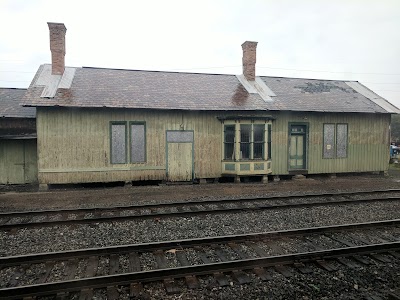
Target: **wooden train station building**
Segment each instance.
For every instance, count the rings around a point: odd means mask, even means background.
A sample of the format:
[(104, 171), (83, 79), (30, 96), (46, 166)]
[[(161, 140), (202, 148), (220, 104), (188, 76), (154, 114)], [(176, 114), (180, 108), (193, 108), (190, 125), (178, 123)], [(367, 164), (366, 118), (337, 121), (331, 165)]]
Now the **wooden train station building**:
[(151, 180), (174, 181), (196, 181), (229, 176), (238, 180), (246, 176), (261, 176), (265, 182), (271, 176), (303, 174), (331, 174), (351, 172), (384, 172), (388, 170), (389, 152), (389, 131), (391, 114), (399, 113), (398, 109), (357, 81), (345, 81), (257, 76), (255, 72), (257, 42), (243, 42), (243, 75), (231, 75), (72, 67), (65, 67), (65, 25), (58, 23), (49, 23), (52, 65), (41, 65), (21, 101), (25, 107), (36, 107), (38, 181), (41, 185), (74, 183)]

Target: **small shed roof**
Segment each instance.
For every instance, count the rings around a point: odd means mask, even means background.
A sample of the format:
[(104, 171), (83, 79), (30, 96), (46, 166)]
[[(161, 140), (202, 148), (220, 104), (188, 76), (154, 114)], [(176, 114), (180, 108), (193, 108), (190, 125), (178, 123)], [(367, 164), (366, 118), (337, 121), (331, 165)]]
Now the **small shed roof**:
[(27, 89), (11, 88), (0, 88), (0, 118), (6, 117), (9, 118), (36, 118), (36, 109), (32, 107), (24, 107), (20, 105), (20, 103)]
[[(380, 113), (396, 113), (400, 112), (397, 108), (356, 81), (351, 82), (341, 81), (262, 76), (257, 78), (254, 88), (242, 83), (241, 77), (234, 75), (131, 70), (96, 68), (66, 68), (65, 76), (58, 78), (53, 78), (49, 71), (52, 65), (41, 65), (28, 90), (22, 103), (27, 106), (93, 107), (190, 110), (208, 111), (292, 111), (339, 112)], [(55, 82), (61, 82), (58, 86), (54, 86)]]

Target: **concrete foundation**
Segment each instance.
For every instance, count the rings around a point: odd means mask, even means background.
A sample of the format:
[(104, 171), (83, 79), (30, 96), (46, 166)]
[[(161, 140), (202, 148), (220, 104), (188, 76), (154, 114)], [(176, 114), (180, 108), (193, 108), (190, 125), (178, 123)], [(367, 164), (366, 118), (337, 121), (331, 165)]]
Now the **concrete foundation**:
[(47, 184), (39, 184), (39, 191), (48, 191), (49, 189), (49, 185)]
[(206, 184), (207, 182), (208, 181), (204, 178), (200, 178), (199, 181), (200, 184)]

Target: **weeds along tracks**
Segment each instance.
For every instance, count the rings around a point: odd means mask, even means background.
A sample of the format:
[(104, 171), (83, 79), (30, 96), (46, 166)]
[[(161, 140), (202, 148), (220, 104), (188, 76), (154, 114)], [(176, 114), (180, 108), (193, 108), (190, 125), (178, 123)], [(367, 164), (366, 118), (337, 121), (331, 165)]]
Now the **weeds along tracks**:
[(94, 208), (86, 208), (51, 210), (11, 212), (6, 212), (0, 213), (0, 229), (5, 230), (20, 228), (78, 224), (97, 222), (121, 221), (138, 219), (168, 217), (190, 216), (204, 214), (233, 213), (249, 210), (283, 209), (305, 207), (332, 205), (353, 205), (365, 203), (392, 201), (398, 201), (400, 198), (400, 190), (396, 189), (388, 190), (366, 191), (339, 193), (329, 193), (249, 198), (235, 199), (226, 199), (179, 202), (171, 202), (152, 204)]

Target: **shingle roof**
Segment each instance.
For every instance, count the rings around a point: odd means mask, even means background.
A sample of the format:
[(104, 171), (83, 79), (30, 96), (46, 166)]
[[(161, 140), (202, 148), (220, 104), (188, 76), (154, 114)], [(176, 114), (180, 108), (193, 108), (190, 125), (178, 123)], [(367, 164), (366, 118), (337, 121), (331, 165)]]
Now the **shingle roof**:
[(269, 108), (272, 109), (294, 111), (311, 111), (334, 112), (355, 112), (378, 113), (383, 113), (387, 112), (383, 108), (353, 89), (343, 81), (322, 80), (294, 78), (266, 77), (261, 77), (266, 84), (277, 96), (273, 98), (273, 102)]
[(32, 107), (24, 107), (20, 105), (20, 103), (27, 89), (7, 88), (0, 88), (0, 117), (23, 118), (36, 118), (36, 109)]
[(95, 68), (76, 68), (74, 77), (70, 88), (59, 88), (53, 98), (44, 98), (42, 94), (44, 87), (36, 83), (43, 82), (43, 75), (50, 65), (42, 65), (39, 69), (26, 94), (23, 101), (23, 105), (34, 106), (96, 107), (160, 109), (246, 111), (284, 110), (291, 111), (358, 112), (377, 113), (388, 113), (388, 111), (347, 85), (345, 81), (338, 81), (307, 79), (274, 77), (260, 77), (276, 96), (271, 97), (273, 101), (265, 101), (258, 93), (249, 93), (235, 75), (148, 71)]

